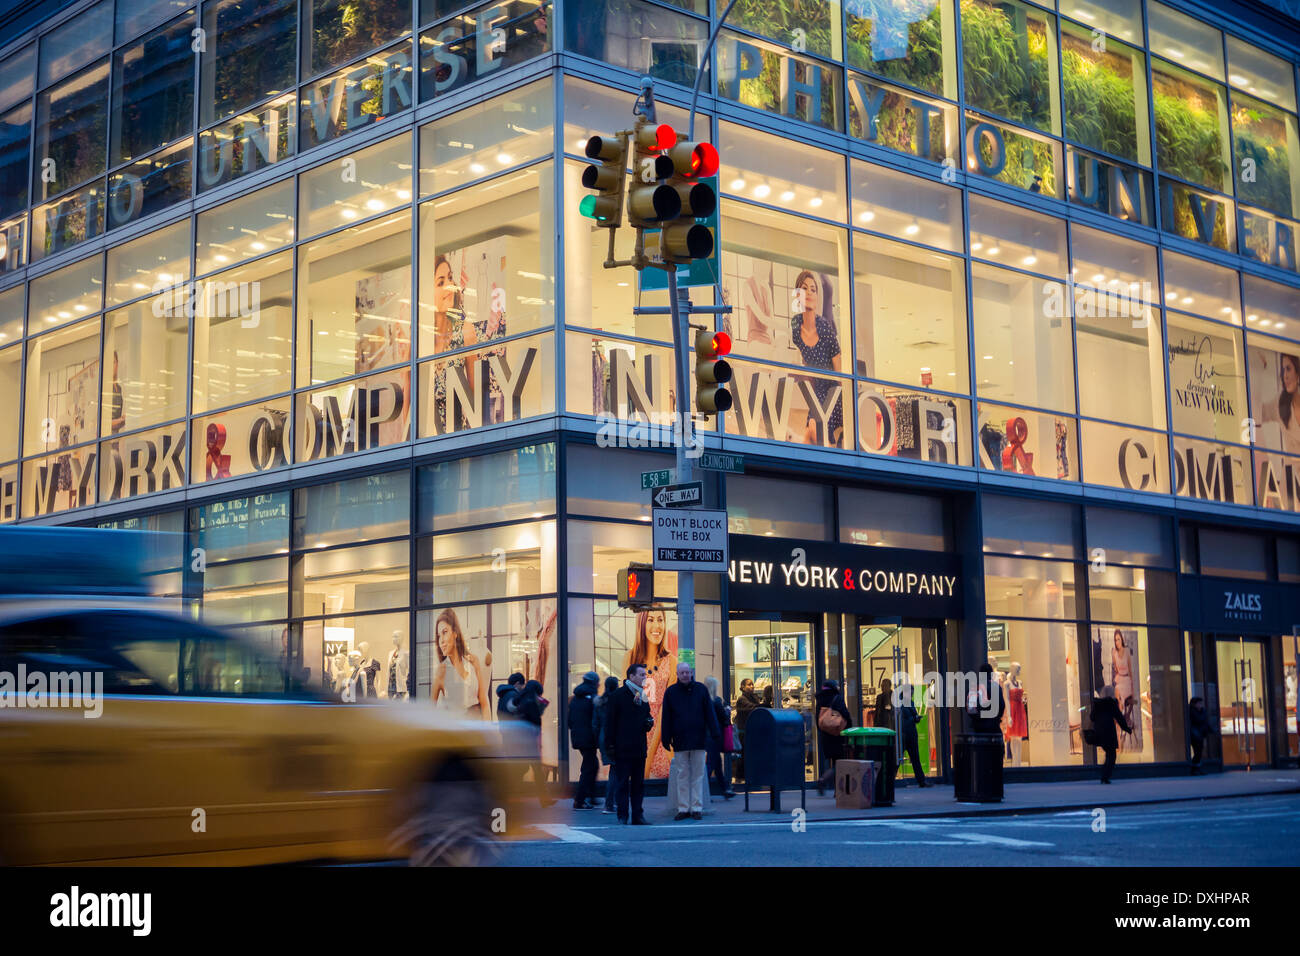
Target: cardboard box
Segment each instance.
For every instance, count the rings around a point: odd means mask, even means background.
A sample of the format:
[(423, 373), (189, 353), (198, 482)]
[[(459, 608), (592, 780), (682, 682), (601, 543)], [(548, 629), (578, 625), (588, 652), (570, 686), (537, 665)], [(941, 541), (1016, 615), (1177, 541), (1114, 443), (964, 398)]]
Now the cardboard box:
[(877, 765), (875, 761), (843, 759), (835, 761), (835, 796), (837, 809), (862, 809), (872, 807), (873, 803), (875, 776)]

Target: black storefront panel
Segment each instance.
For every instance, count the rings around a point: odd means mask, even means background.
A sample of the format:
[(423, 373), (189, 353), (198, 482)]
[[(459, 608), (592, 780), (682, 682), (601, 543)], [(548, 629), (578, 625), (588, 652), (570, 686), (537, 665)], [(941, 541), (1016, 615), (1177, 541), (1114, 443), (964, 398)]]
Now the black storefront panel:
[(1300, 585), (1204, 576), (1179, 575), (1180, 615), (1183, 627), (1188, 630), (1217, 633), (1263, 634), (1267, 635), (1290, 634), (1293, 627), (1300, 625)]

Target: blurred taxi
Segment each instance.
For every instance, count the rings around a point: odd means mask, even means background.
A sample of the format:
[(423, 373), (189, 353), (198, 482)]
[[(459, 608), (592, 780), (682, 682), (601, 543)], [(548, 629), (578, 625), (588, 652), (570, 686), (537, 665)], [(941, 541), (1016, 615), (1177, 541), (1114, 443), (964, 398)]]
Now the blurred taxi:
[(526, 825), (512, 785), (523, 773), (506, 755), (511, 727), (446, 720), (426, 702), (348, 704), (294, 686), (280, 666), (231, 636), (139, 602), (67, 598), (0, 602), (0, 864), (110, 863), (216, 865), (405, 857), (415, 864), (475, 864), (491, 859), (493, 841)]

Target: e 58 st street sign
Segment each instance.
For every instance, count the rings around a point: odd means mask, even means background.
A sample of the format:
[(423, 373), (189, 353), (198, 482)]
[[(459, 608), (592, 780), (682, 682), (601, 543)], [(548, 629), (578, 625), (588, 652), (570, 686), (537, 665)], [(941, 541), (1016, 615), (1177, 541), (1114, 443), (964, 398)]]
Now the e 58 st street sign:
[(657, 508), (653, 510), (653, 563), (655, 570), (673, 571), (726, 572), (728, 568), (728, 528), (726, 511)]

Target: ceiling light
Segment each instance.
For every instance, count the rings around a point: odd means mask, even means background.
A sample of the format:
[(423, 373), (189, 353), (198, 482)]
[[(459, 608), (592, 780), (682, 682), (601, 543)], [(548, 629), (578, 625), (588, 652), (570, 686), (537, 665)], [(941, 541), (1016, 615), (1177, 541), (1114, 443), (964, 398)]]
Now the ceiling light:
[(256, 251), (262, 251), (266, 249), (266, 245), (259, 241), (254, 241), (250, 243), (250, 248)]
[(357, 212), (353, 209), (349, 208), (345, 208), (340, 211), (341, 217), (349, 220), (357, 218)]
[(470, 171), (476, 175), (480, 175), (486, 172), (486, 167), (479, 163), (475, 162), (470, 164)]
[(1035, 265), (1037, 261), (1037, 257), (1033, 254), (1023, 257), (1022, 263), (1026, 266), (1031, 266)]
[(411, 192), (407, 190), (398, 190), (397, 193), (398, 198), (402, 201), (406, 201), (410, 200), (411, 196)]
[(498, 163), (502, 165), (510, 165), (513, 161), (513, 157), (509, 154), (501, 151), (496, 158)]
[(1272, 323), (1268, 320), (1261, 320), (1258, 324), (1262, 327), (1269, 327)]
[(916, 235), (921, 230), (915, 217), (910, 224), (904, 228), (905, 234), (912, 236)]
[(792, 201), (795, 197), (794, 191), (790, 190), (784, 190), (780, 197), (782, 201), (787, 202)]
[(1092, 278), (1093, 283), (1100, 283), (1105, 280), (1105, 276), (1101, 273), (1096, 273)]
[(868, 223), (874, 220), (875, 216), (874, 212), (870, 210), (863, 210), (859, 215), (859, 221)]
[(754, 192), (755, 197), (761, 199), (765, 198), (770, 194), (771, 190), (769, 184), (763, 183), (755, 187)]
[(730, 188), (735, 191), (744, 189), (746, 184), (744, 178), (735, 178), (730, 184)]
[(988, 256), (996, 256), (1000, 254), (1000, 247), (995, 244), (988, 251)]
[(1185, 296), (1182, 300), (1182, 304), (1186, 305), (1190, 305), (1194, 303), (1193, 297), (1189, 296)]
[(809, 202), (810, 208), (819, 208), (823, 203), (823, 199), (819, 196), (814, 196)]
[(971, 249), (973, 252), (977, 252), (981, 250), (983, 246), (982, 242), (977, 240), (972, 242)]

